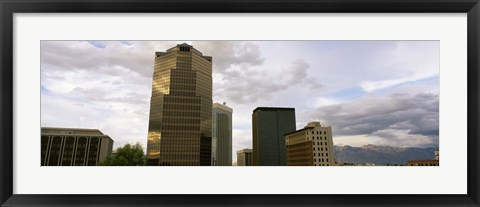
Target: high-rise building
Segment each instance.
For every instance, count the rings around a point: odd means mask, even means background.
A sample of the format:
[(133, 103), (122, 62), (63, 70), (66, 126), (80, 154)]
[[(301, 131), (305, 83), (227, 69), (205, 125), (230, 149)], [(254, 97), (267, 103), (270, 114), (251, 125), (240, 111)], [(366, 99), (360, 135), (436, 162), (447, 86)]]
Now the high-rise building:
[(227, 106), (225, 102), (223, 104), (215, 103), (213, 105), (213, 126), (212, 149), (212, 159), (211, 161), (213, 166), (232, 166), (232, 114), (233, 110)]
[(169, 49), (165, 52), (156, 52), (155, 58), (150, 109), (147, 149), (147, 165), (163, 165), (188, 166), (211, 165), (212, 109), (212, 58), (203, 54), (191, 46), (184, 43)]
[(332, 136), (332, 130), (331, 126), (323, 126), (318, 122), (310, 122), (302, 129), (288, 133), (285, 136), (287, 156), (287, 165), (292, 166), (332, 166), (336, 165), (334, 159), (334, 147)]
[(41, 166), (95, 166), (102, 162), (112, 155), (113, 140), (109, 136), (104, 134), (97, 129), (58, 128), (42, 127), (41, 130)]
[(253, 164), (253, 153), (252, 149), (242, 149), (237, 151), (237, 166), (252, 166)]
[(254, 110), (252, 115), (253, 145), (253, 164), (256, 166), (282, 166), (286, 165), (286, 161), (285, 134), (296, 130), (295, 109), (291, 108), (263, 107), (259, 107)]

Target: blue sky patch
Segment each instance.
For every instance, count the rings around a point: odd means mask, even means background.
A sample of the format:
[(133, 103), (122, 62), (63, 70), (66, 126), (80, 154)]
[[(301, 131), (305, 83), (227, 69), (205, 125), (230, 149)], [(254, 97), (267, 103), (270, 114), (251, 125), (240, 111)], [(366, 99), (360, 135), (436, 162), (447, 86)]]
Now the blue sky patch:
[(104, 41), (88, 41), (88, 43), (98, 48), (105, 48), (107, 45), (108, 44)]

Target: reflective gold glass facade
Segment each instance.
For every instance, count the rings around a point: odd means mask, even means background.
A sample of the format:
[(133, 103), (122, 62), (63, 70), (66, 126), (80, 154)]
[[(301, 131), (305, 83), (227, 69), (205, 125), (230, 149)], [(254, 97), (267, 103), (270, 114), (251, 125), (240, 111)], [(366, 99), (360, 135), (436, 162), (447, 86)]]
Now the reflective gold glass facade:
[(156, 52), (152, 85), (152, 92), (150, 110), (148, 139), (147, 146), (147, 165), (180, 166), (187, 166), (210, 165), (211, 153), (212, 121), (212, 57), (205, 56), (188, 44), (182, 44), (163, 52)]

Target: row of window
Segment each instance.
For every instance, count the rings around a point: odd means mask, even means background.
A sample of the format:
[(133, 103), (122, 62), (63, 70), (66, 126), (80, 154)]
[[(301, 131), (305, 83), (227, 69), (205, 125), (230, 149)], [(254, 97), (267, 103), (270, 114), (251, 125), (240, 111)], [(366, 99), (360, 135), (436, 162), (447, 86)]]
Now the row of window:
[(327, 142), (313, 142), (312, 141), (313, 145), (323, 145), (327, 146)]
[(418, 166), (438, 166), (438, 164), (430, 163), (426, 163), (428, 164), (418, 164)]
[(196, 111), (201, 110), (201, 106), (197, 104), (190, 104), (186, 105), (170, 102), (166, 102), (164, 105), (164, 110), (183, 110), (187, 111), (189, 110)]
[[(325, 162), (325, 160), (323, 157), (322, 159), (318, 159), (318, 162)], [(327, 157), (326, 162), (329, 162), (329, 160)], [(314, 162), (317, 162), (317, 159), (314, 159)]]
[[(323, 132), (324, 135), (326, 135), (326, 131), (316, 131), (312, 131), (311, 135), (312, 134), (315, 135), (315, 134), (319, 135), (317, 134), (322, 134), (322, 132)], [(309, 134), (307, 130), (306, 134), (308, 135)]]
[[(323, 157), (324, 156), (324, 153), (320, 153), (318, 155)], [(325, 153), (325, 157), (326, 155), (328, 158), (328, 153)], [(316, 156), (316, 153), (312, 154), (315, 156)]]
[(313, 140), (327, 140), (327, 139), (326, 135), (325, 137), (323, 137), (319, 136), (321, 137), (317, 136), (318, 137), (313, 136), (312, 139)]
[[(318, 151), (323, 151), (324, 149), (323, 147), (319, 147), (315, 148), (312, 149), (316, 150), (315, 149)], [(325, 151), (328, 151), (328, 147), (326, 147), (325, 146)]]

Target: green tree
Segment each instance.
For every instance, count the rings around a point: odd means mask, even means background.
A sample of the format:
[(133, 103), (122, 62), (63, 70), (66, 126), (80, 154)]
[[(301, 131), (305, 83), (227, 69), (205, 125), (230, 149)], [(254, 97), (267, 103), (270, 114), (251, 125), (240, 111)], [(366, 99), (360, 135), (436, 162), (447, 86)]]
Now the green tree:
[(134, 144), (136, 145), (127, 144), (122, 147), (116, 149), (116, 153), (112, 156), (107, 158), (104, 162), (100, 163), (100, 165), (105, 166), (141, 166), (145, 165), (145, 156), (143, 148), (141, 144), (139, 143)]

